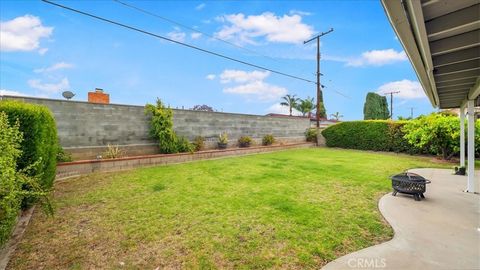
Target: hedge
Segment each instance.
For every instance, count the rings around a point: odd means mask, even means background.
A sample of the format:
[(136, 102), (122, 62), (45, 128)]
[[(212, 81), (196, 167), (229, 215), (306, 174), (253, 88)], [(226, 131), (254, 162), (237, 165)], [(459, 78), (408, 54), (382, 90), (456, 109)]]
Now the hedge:
[(342, 122), (329, 127), (322, 131), (322, 135), (325, 137), (327, 146), (363, 150), (383, 151), (406, 152), (411, 153), (421, 151), (410, 146), (407, 140), (403, 138), (404, 134), (402, 128), (405, 123), (404, 121), (371, 120), (367, 120), (365, 121), (356, 121)]
[(20, 144), (22, 137), (17, 124), (10, 125), (6, 114), (0, 111), (0, 152), (2, 153), (0, 156), (0, 236), (0, 248), (7, 241), (15, 224), (15, 223), (20, 207), (21, 197), (17, 195), (21, 188), (20, 183), (16, 181), (16, 163), (21, 153), (20, 148)]
[[(37, 105), (16, 101), (4, 100), (0, 102), (0, 112), (4, 112), (8, 115), (8, 120), (11, 125), (18, 120), (19, 124), (19, 129), (23, 134), (23, 140), (21, 143), (21, 149), (22, 153), (17, 162), (17, 170), (23, 169), (36, 162), (38, 162), (36, 166), (26, 174), (33, 176), (40, 175), (39, 183), (42, 187), (47, 189), (51, 187), (55, 178), (56, 162), (56, 157), (58, 149), (58, 145), (56, 125), (53, 115), (49, 109), (42, 105)], [(23, 202), (27, 207), (30, 202)]]

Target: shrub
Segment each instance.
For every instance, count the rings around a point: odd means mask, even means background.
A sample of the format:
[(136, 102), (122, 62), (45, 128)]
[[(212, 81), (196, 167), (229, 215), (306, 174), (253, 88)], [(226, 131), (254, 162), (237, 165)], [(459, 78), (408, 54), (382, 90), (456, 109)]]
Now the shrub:
[(364, 150), (385, 151), (389, 151), (390, 149), (389, 126), (387, 121), (379, 121), (372, 120), (368, 121), (360, 121), (342, 122), (326, 128), (322, 133), (326, 140), (326, 145), (330, 147), (338, 147)]
[(248, 136), (242, 136), (238, 139), (238, 143), (240, 147), (249, 147), (252, 142), (252, 138)]
[(165, 154), (183, 152), (192, 152), (193, 146), (184, 138), (178, 138), (173, 128), (173, 111), (169, 108), (165, 107), (161, 100), (157, 99), (156, 105), (148, 104), (145, 107), (145, 114), (150, 115), (151, 117), (150, 130), (150, 134), (153, 138), (157, 139), (159, 144), (160, 152)]
[(406, 134), (405, 137), (409, 142), (411, 144), (419, 148), (427, 148), (430, 153), (442, 156), (445, 159), (450, 159), (455, 155), (459, 153), (460, 147), (459, 139), (460, 137), (460, 126), (458, 117), (450, 115), (437, 113), (433, 113), (427, 116), (421, 116), (414, 120), (408, 121), (405, 125), (403, 129)]
[(194, 152), (194, 145), (188, 141), (189, 140), (184, 137), (178, 137), (177, 140), (177, 148), (178, 152), (190, 152), (190, 153)]
[(204, 149), (205, 145), (205, 138), (201, 136), (196, 136), (193, 142), (193, 146), (195, 151), (200, 151)]
[(23, 136), (19, 130), (19, 125), (18, 120), (15, 125), (10, 126), (7, 119), (7, 115), (3, 112), (0, 112), (0, 150), (2, 154), (0, 157), (0, 237), (0, 247), (4, 244), (8, 238), (14, 225), (20, 206), (21, 199), (19, 198), (18, 193), (21, 189), (20, 183), (16, 181), (16, 164), (17, 160), (21, 154), (20, 145)]
[[(39, 176), (39, 184), (46, 189), (52, 186), (55, 175), (58, 146), (56, 126), (54, 118), (52, 114), (48, 108), (44, 106), (15, 101), (10, 101), (0, 101), (0, 110), (6, 113), (9, 123), (15, 123), (18, 119), (19, 125), (19, 129), (23, 136), (23, 140), (21, 143), (21, 149), (22, 153), (17, 162), (17, 169), (21, 170), (33, 165), (36, 165), (28, 170), (28, 176)], [(24, 188), (31, 189), (31, 185), (24, 185)], [(23, 205), (28, 206), (28, 203)]]
[(229, 143), (228, 142), (228, 134), (225, 132), (224, 132), (220, 134), (218, 138), (218, 143), (225, 144)]
[(64, 150), (59, 144), (57, 147), (57, 154), (56, 158), (57, 162), (69, 162), (73, 161), (72, 155), (69, 153), (64, 151)]
[(264, 136), (262, 140), (262, 145), (266, 146), (271, 145), (275, 142), (275, 139), (273, 135), (269, 134), (268, 134)]
[(124, 154), (124, 152), (117, 146), (119, 145), (112, 145), (108, 144), (107, 147), (106, 151), (104, 152), (103, 156), (108, 159), (113, 159), (122, 157)]
[(306, 141), (309, 142), (316, 142), (317, 140), (317, 129), (315, 128), (308, 128), (305, 132)]
[[(33, 200), (41, 198), (42, 205), (49, 215), (54, 212), (48, 200), (46, 189), (40, 186), (38, 177), (26, 176), (32, 168), (37, 166), (39, 162), (33, 163), (21, 170), (17, 171), (17, 164), (22, 153), (21, 149), (21, 145), (23, 138), (23, 134), (19, 131), (20, 127), (18, 119), (13, 125), (10, 125), (7, 116), (4, 112), (0, 112), (0, 151), (3, 155), (0, 155), (0, 241), (0, 247), (3, 246), (8, 239), (13, 228), (23, 200), (28, 199)], [(22, 190), (22, 186), (30, 186), (29, 190)]]

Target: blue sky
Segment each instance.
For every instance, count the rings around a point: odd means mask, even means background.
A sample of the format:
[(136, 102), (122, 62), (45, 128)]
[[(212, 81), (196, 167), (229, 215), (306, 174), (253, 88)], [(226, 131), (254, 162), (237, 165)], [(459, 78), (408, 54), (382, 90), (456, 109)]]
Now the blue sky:
[[(145, 105), (159, 97), (171, 106), (190, 108), (197, 104), (207, 104), (220, 111), (259, 114), (288, 111), (279, 105), (280, 97), (288, 93), (302, 97), (315, 96), (315, 85), (219, 58), (58, 8), (39, 1), (0, 1), (0, 48), (0, 93), (59, 98), (64, 90), (76, 92), (75, 100), (87, 100), (87, 92), (98, 86), (110, 94), (112, 103)], [(392, 90), (402, 91), (394, 99), (394, 116), (409, 116), (412, 106), (416, 115), (433, 111), (400, 44), (397, 40), (379, 1), (241, 1), (236, 2), (206, 1), (123, 1), (247, 49), (242, 49), (131, 9), (113, 1), (56, 1), (56, 2), (239, 59), (315, 81), (315, 44), (303, 45), (302, 41), (333, 26), (334, 32), (327, 35), (321, 41), (322, 59), (321, 66), (325, 104), (328, 115), (339, 111), (346, 120), (362, 119), (365, 94), (370, 91), (382, 93)]]

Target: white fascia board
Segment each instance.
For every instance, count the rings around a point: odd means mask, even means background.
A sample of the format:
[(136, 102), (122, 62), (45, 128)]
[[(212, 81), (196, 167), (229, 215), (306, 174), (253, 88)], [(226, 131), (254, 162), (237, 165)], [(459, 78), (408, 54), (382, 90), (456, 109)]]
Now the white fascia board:
[(431, 88), (430, 80), (419, 49), (416, 42), (414, 35), (411, 30), (410, 23), (405, 13), (406, 12), (400, 0), (381, 0), (383, 6), (386, 14), (393, 28), (409, 59), (424, 90), (432, 105), (435, 107), (439, 106), (438, 96), (435, 90)]

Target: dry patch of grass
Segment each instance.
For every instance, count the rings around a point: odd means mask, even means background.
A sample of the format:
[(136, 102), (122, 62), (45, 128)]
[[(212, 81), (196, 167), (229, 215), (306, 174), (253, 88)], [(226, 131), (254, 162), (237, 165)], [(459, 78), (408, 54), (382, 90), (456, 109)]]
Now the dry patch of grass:
[(393, 235), (390, 227), (385, 223), (377, 209), (378, 198), (389, 190), (388, 175), (415, 167), (437, 167), (443, 164), (433, 164), (427, 158), (334, 149), (301, 149), (274, 153), (141, 169), (125, 172), (91, 175), (56, 183), (55, 192), (56, 215), (50, 218), (37, 211), (10, 264), (8, 269), (117, 269), (194, 268), (199, 269), (232, 268), (250, 268), (317, 269), (336, 257), (389, 239)]

